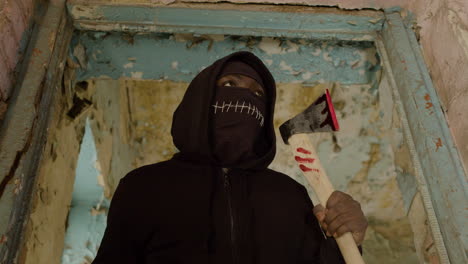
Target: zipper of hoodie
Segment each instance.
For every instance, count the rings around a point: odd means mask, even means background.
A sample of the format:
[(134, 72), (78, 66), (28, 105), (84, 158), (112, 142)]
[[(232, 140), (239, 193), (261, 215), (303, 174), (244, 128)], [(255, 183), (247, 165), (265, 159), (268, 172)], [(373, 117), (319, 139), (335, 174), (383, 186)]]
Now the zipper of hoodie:
[(235, 227), (234, 214), (232, 205), (231, 186), (230, 179), (228, 173), (230, 172), (227, 172), (223, 171), (224, 179), (224, 187), (226, 192), (228, 207), (230, 222), (230, 227), (231, 247), (233, 259), (233, 263), (238, 263), (237, 258), (237, 248), (236, 244)]

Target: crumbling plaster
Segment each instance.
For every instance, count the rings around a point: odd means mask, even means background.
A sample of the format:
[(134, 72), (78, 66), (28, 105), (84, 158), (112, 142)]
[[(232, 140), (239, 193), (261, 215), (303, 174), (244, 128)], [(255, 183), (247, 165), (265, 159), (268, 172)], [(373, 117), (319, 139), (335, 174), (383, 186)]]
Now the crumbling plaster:
[[(417, 248), (416, 251), (417, 251), (420, 259), (427, 259), (431, 261), (429, 262), (438, 261), (436, 253), (432, 252), (434, 251), (432, 239), (427, 226), (424, 226), (424, 227), (420, 233), (426, 232), (425, 233), (427, 234), (418, 234), (418, 239), (417, 237), (418, 244), (414, 246), (418, 247)], [(415, 206), (412, 207), (412, 209), (405, 208), (405, 209), (410, 211), (411, 215), (415, 215), (411, 221), (413, 226), (418, 226), (422, 223), (424, 223), (425, 225), (426, 219), (425, 221), (425, 216), (419, 213), (423, 211), (420, 206), (418, 210), (418, 207), (416, 206), (418, 201), (416, 198)], [(380, 157), (377, 155), (374, 160), (373, 158), (365, 161), (364, 162), (372, 165), (374, 161), (375, 162), (378, 161)], [(370, 147), (374, 147), (369, 150), (369, 153), (379, 152), (382, 150), (378, 149), (375, 149), (375, 145)], [(408, 17), (408, 21), (410, 21), (409, 17), (411, 17), (408, 12), (402, 11), (402, 15), (405, 17)], [(355, 191), (359, 194), (362, 188), (357, 185), (356, 186), (357, 190)], [(387, 232), (390, 234), (397, 231), (398, 230), (391, 230)], [(384, 197), (382, 197), (383, 204), (384, 206), (386, 201), (385, 201)], [(137, 78), (145, 78), (148, 76), (144, 76), (142, 75)], [(359, 175), (365, 175), (366, 171), (362, 171), (364, 172)], [(418, 29), (417, 25), (413, 28)], [(396, 185), (395, 181), (393, 186), (397, 186)], [(419, 221), (419, 218), (423, 219), (423, 220)], [(419, 38), (421, 38), (421, 35), (419, 35)], [(363, 178), (359, 180), (363, 181)], [(377, 224), (380, 221), (376, 221)], [(411, 201), (408, 203), (411, 204)], [(425, 239), (428, 238), (430, 239)]]
[[(75, 215), (80, 212), (70, 212), (73, 188), (75, 180), (76, 168), (85, 130), (85, 121), (88, 116), (95, 141), (99, 168), (99, 172), (106, 175), (116, 175), (117, 180), (137, 165), (135, 161), (136, 157), (128, 137), (129, 121), (126, 97), (115, 91), (123, 81), (106, 80), (98, 82), (99, 90), (95, 90), (95, 82), (91, 80), (90, 85), (77, 91), (76, 95), (82, 98), (90, 99), (91, 105), (73, 119), (64, 114), (72, 107), (68, 104), (66, 96), (61, 98), (52, 114), (52, 118), (44, 153), (32, 199), (30, 215), (25, 227), (24, 242), (18, 253), (18, 263), (60, 263), (64, 246), (65, 233), (67, 229), (69, 213)], [(98, 177), (100, 184), (104, 186), (103, 193), (106, 197), (110, 197), (116, 186), (113, 177)], [(79, 207), (78, 209), (81, 213), (85, 212), (84, 219), (89, 216), (102, 214), (103, 210)], [(126, 86), (120, 85), (120, 90), (126, 92)], [(9, 239), (5, 235), (4, 240)]]
[[(301, 1), (293, 0), (276, 1), (272, 0), (263, 1), (259, 0), (229, 1), (239, 3), (261, 3), (314, 5), (327, 6), (337, 6), (344, 9), (381, 8), (401, 7), (408, 10), (415, 15), (416, 21), (415, 28), (421, 44), (424, 57), (448, 120), (449, 125), (463, 162), (466, 174), (468, 174), (468, 138), (465, 133), (468, 129), (468, 119), (464, 117), (468, 107), (468, 1), (460, 0), (374, 0), (352, 0), (348, 1), (336, 0), (305, 0)], [(221, 2), (210, 0), (206, 1), (196, 0), (190, 1), (186, 0), (182, 2)], [(160, 1), (168, 3), (176, 1)], [(403, 15), (409, 15), (404, 10)]]
[[(415, 28), (418, 34), (424, 56), (440, 99), (446, 113), (449, 124), (465, 166), (465, 172), (468, 165), (468, 138), (464, 138), (464, 131), (468, 130), (468, 119), (463, 118), (463, 113), (467, 111), (468, 93), (468, 75), (465, 71), (468, 67), (468, 1), (460, 0), (416, 0), (412, 1), (398, 0), (351, 0), (347, 1), (335, 0), (285, 0), (281, 1), (275, 0), (268, 0), (264, 1), (258, 0), (239, 0), (227, 2), (240, 3), (287, 4), (331, 6), (335, 6), (345, 9), (354, 9), (371, 8), (375, 9), (388, 8), (399, 6), (415, 14), (416, 22)], [(34, 0), (0, 0), (0, 121), (7, 108), (6, 102), (12, 91), (13, 73), (23, 48), (20, 44), (29, 25), (33, 12)], [(150, 4), (170, 4), (176, 2), (207, 2), (214, 3), (227, 1), (209, 0), (185, 0), (181, 1), (171, 0), (114, 0), (113, 3)], [(86, 0), (78, 2), (92, 2)]]
[[(418, 253), (421, 259), (426, 257), (426, 251), (413, 248), (413, 234), (410, 220), (407, 216), (407, 211), (414, 211), (404, 206), (402, 196), (398, 188), (397, 175), (400, 167), (411, 166), (411, 161), (397, 158), (397, 154), (406, 151), (406, 146), (402, 140), (402, 133), (397, 113), (392, 102), (388, 85), (381, 87), (381, 93), (374, 93), (371, 84), (359, 85), (335, 86), (332, 91), (342, 130), (334, 135), (324, 135), (312, 139), (319, 147), (320, 154), (335, 186), (350, 193), (357, 199), (361, 201), (370, 220), (370, 225), (364, 244), (365, 251), (364, 255), (368, 263), (379, 261), (383, 263), (416, 263)], [(142, 166), (170, 158), (177, 151), (172, 142), (169, 125), (173, 111), (181, 99), (188, 84), (187, 82), (164, 80), (121, 80), (91, 80), (90, 87), (97, 91), (110, 87), (127, 90), (129, 99), (129, 115), (124, 125), (115, 127), (114, 133), (131, 125), (130, 141), (138, 154), (135, 166)], [(300, 83), (279, 83), (278, 88), (278, 100), (275, 112), (275, 128), (296, 113), (300, 111), (320, 94), (321, 86), (304, 86)], [(271, 167), (289, 175), (309, 188), (289, 154), (290, 151), (278, 136), (277, 141), (278, 151)], [(108, 174), (103, 171), (104, 177), (111, 179), (107, 184), (115, 183), (124, 175), (120, 173)], [(100, 145), (96, 142), (97, 152), (101, 149), (112, 149), (122, 144), (116, 142)], [(94, 131), (94, 135), (98, 138), (106, 137), (107, 128)], [(80, 249), (68, 250), (68, 256), (81, 256)], [(113, 117), (109, 112), (99, 123), (108, 123)], [(87, 248), (87, 256), (92, 257), (95, 253), (96, 248)], [(102, 104), (92, 111), (101, 112), (107, 106)], [(87, 244), (93, 245), (97, 243), (94, 236)], [(422, 223), (422, 230), (427, 233), (427, 224)], [(80, 259), (71, 258), (71, 263), (78, 263)], [(423, 241), (426, 236), (421, 232), (419, 240)], [(433, 243), (426, 248), (434, 252)], [(96, 218), (93, 223), (97, 225), (101, 218)], [(117, 186), (113, 185), (105, 187), (112, 190)], [(91, 114), (93, 120), (99, 115)], [(116, 102), (111, 99), (111, 106)], [(114, 159), (119, 156), (114, 152)], [(384, 256), (386, 260), (378, 260)], [(90, 208), (88, 215), (93, 213)]]
[(69, 109), (63, 97), (55, 106), (56, 111), (52, 112), (50, 127), (45, 148), (44, 154), (40, 168), (37, 174), (36, 184), (33, 193), (31, 203), (31, 211), (25, 226), (23, 238), (23, 243), (18, 253), (18, 263), (33, 263), (38, 264), (55, 263), (59, 263), (64, 241), (64, 237), (66, 228), (66, 220), (69, 210), (78, 155), (84, 131), (84, 121), (83, 117), (72, 121), (63, 117), (63, 113)]
[[(463, 138), (464, 131), (468, 128), (467, 121), (463, 119), (462, 113), (466, 110), (467, 94), (467, 79), (462, 72), (466, 72), (468, 57), (467, 17), (468, 4), (461, 1), (429, 1), (417, 0), (412, 2), (406, 1), (371, 1), (348, 1), (344, 4), (337, 4), (343, 8), (376, 8), (396, 6), (407, 8), (416, 15), (417, 24), (415, 28), (418, 33), (424, 56), (440, 98), (445, 110), (453, 133), (466, 167), (468, 163), (468, 139)], [(309, 5), (337, 5), (336, 1), (303, 1)], [(292, 4), (301, 2), (287, 1), (268, 1), (271, 3)], [(4, 10), (4, 4), (8, 1), (0, 2), (0, 10)], [(2, 36), (9, 36), (11, 41), (12, 32), (11, 30)], [(6, 72), (0, 69), (0, 78)], [(169, 3), (174, 1), (159, 1), (163, 3)], [(4, 24), (0, 24), (0, 30), (3, 30)], [(2, 103), (0, 99), (0, 118)], [(148, 0), (135, 2), (150, 2)], [(2, 46), (1, 53), (5, 51)], [(451, 44), (448, 48), (447, 42)], [(261, 3), (268, 3), (267, 0)], [(12, 90), (7, 90), (9, 94)], [(1, 86), (2, 89), (7, 86)], [(153, 3), (158, 1), (150, 1)]]
[[(238, 49), (251, 49), (276, 71), (275, 78), (279, 83), (278, 100), (275, 123), (277, 127), (294, 113), (299, 112), (318, 95), (314, 85), (287, 67), (282, 66), (298, 65), (291, 68), (308, 69), (310, 64), (290, 56), (296, 50), (309, 62), (319, 58), (311, 64), (316, 66), (313, 70), (323, 71), (329, 64), (337, 69), (325, 70), (330, 73), (325, 79), (347, 84), (335, 89), (333, 94), (344, 130), (333, 137), (324, 138), (318, 150), (324, 157), (324, 164), (332, 176), (337, 189), (350, 191), (363, 205), (372, 222), (365, 248), (373, 249), (365, 253), (370, 262), (380, 258), (372, 252), (388, 257), (385, 263), (397, 263), (401, 258), (413, 263), (417, 259), (413, 245), (413, 234), (407, 216), (412, 196), (405, 199), (398, 190), (397, 173), (405, 166), (411, 167), (408, 160), (399, 161), (393, 151), (401, 152), (406, 148), (402, 141), (401, 126), (391, 127), (398, 124), (389, 85), (381, 86), (377, 94), (374, 84), (380, 73), (380, 67), (359, 68), (363, 65), (378, 65), (376, 50), (365, 43), (351, 47), (339, 46), (332, 42), (304, 43), (296, 44), (289, 41), (242, 38), (234, 40), (224, 36), (208, 35), (206, 39), (200, 40), (192, 36), (153, 34), (130, 36), (123, 34), (106, 34), (99, 31), (75, 36), (71, 50), (77, 62), (86, 68), (77, 71), (77, 79), (99, 78), (90, 82), (90, 87), (101, 92), (111, 86), (117, 91), (126, 90), (128, 94), (128, 124), (121, 127), (129, 128), (130, 142), (137, 151), (136, 165), (141, 166), (170, 158), (176, 152), (170, 137), (170, 122), (173, 111), (182, 97), (187, 83), (200, 68), (223, 54)], [(285, 172), (306, 185), (288, 154), (290, 150), (282, 143), (278, 142), (278, 153), (272, 168)], [(112, 191), (123, 174), (102, 172), (108, 189)], [(363, 82), (351, 75), (359, 74), (359, 69), (371, 74)], [(101, 123), (118, 115), (109, 111)], [(104, 149), (113, 149), (116, 145), (109, 140)], [(94, 134), (106, 133), (107, 129), (101, 126)], [(339, 70), (351, 70), (351, 74), (340, 74)], [(349, 49), (343, 55), (340, 50), (345, 47)], [(392, 150), (392, 144), (399, 145), (396, 150)], [(98, 139), (97, 146), (98, 154), (101, 148)], [(109, 76), (114, 77), (120, 80), (108, 80)], [(412, 173), (411, 169), (403, 169), (408, 173)], [(109, 90), (103, 94), (113, 94)], [(147, 65), (146, 60), (154, 62)], [(104, 109), (108, 108), (107, 104), (103, 104)], [(123, 102), (120, 107), (127, 107)], [(294, 81), (291, 76), (300, 80)], [(382, 80), (381, 85), (388, 83)]]
[[(247, 3), (305, 5), (314, 6), (331, 6), (346, 9), (387, 9), (397, 7), (403, 8), (402, 16), (414, 17), (415, 21), (414, 28), (418, 36), (422, 48), (422, 52), (429, 70), (445, 113), (452, 133), (467, 173), (468, 161), (468, 137), (463, 137), (468, 129), (468, 119), (462, 117), (468, 108), (468, 76), (466, 72), (468, 68), (468, 1), (460, 0), (353, 0), (346, 1), (338, 0), (262, 0), (240, 0), (230, 1), (208, 0), (138, 0), (134, 1), (124, 0), (114, 0), (113, 3), (154, 4), (169, 5), (173, 3), (208, 3), (227, 2), (243, 4)], [(74, 2), (97, 2), (88, 0), (74, 0)]]
[(95, 32), (88, 32), (75, 36), (74, 41), (73, 52), (77, 61), (85, 66), (77, 72), (77, 79), (81, 81), (104, 76), (116, 79), (120, 77), (139, 79), (165, 79), (183, 81), (190, 81), (194, 75), (206, 66), (206, 61), (213, 61), (236, 50), (248, 50), (260, 56), (271, 70), (277, 81), (284, 82), (299, 82), (311, 84), (327, 80), (338, 81), (344, 84), (360, 84), (372, 82), (380, 69), (379, 60), (372, 42), (335, 42), (331, 43), (322, 41), (299, 39), (277, 39), (266, 37), (246, 37), (215, 35), (208, 35), (201, 37), (195, 37), (183, 34), (148, 34), (131, 36), (126, 34)]

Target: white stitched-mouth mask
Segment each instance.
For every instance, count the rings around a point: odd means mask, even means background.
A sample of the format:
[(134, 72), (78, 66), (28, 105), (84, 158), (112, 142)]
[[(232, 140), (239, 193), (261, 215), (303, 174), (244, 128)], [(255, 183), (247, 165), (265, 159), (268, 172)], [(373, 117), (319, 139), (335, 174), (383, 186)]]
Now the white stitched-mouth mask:
[(266, 103), (263, 99), (258, 97), (249, 89), (238, 87), (217, 87), (217, 91), (210, 108), (212, 118), (213, 146), (214, 155), (223, 165), (230, 166), (247, 159), (255, 157), (256, 153), (255, 148), (255, 144), (263, 129), (264, 125)]

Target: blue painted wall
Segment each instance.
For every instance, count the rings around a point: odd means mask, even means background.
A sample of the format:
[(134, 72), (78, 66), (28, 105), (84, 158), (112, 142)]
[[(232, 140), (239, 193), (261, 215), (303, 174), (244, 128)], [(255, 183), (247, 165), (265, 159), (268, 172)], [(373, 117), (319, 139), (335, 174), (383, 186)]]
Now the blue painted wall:
[[(164, 79), (189, 82), (197, 73), (217, 59), (236, 51), (247, 50), (256, 54), (267, 64), (276, 80), (281, 83), (298, 82), (314, 84), (326, 81), (335, 81), (345, 84), (363, 84), (371, 82), (380, 68), (380, 64), (372, 42), (320, 41), (301, 39), (246, 37), (215, 35), (188, 37), (184, 35), (178, 35), (155, 33), (139, 35), (134, 35), (115, 33), (89, 32), (77, 34), (72, 42), (72, 49), (76, 59), (83, 67), (78, 73), (78, 80), (101, 77), (109, 77), (115, 79), (122, 77), (127, 77), (141, 79)], [(373, 50), (373, 55), (369, 57), (369, 49)], [(85, 55), (80, 55), (84, 47)]]
[(97, 159), (97, 154), (93, 136), (88, 120), (87, 120), (83, 139), (78, 159), (75, 182), (72, 197), (71, 207), (68, 218), (68, 227), (66, 233), (64, 250), (62, 258), (62, 263), (71, 264), (82, 264), (86, 260), (90, 260), (94, 259), (105, 229), (106, 223), (106, 211), (110, 202), (104, 198), (103, 189), (98, 183), (98, 178), (99, 172), (95, 166)]

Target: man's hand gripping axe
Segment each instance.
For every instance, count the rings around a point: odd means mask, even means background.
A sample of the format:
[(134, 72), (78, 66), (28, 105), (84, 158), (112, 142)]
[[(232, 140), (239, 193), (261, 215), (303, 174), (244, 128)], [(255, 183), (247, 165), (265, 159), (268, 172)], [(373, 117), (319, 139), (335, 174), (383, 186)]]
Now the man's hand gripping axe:
[[(300, 114), (282, 124), (279, 129), (284, 142), (290, 145), (296, 160), (305, 177), (313, 188), (321, 204), (326, 207), (327, 201), (334, 189), (321, 163), (313, 145), (308, 137), (307, 133), (337, 131), (339, 126), (332, 103), (328, 88), (325, 93)], [(336, 239), (342, 254), (347, 264), (364, 264), (364, 262), (351, 233), (348, 232)]]

